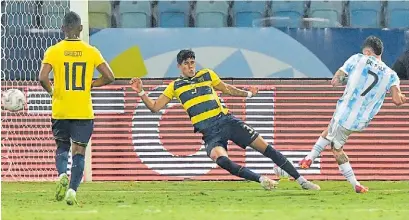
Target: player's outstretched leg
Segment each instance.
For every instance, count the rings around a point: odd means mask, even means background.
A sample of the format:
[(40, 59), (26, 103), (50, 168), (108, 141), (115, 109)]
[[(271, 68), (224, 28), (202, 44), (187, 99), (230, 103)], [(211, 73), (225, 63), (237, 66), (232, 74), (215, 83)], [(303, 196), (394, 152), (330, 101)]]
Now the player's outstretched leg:
[(309, 181), (299, 174), (299, 173), (296, 169), (291, 162), (289, 162), (285, 156), (275, 149), (270, 145), (260, 136), (258, 136), (251, 144), (250, 146), (272, 160), (275, 164), (285, 171), (299, 183), (303, 189), (314, 190), (320, 190), (320, 187), (316, 184), (313, 183)]
[(68, 186), (69, 181), (68, 179), (67, 172), (68, 156), (70, 148), (70, 142), (68, 141), (58, 140), (57, 138), (56, 143), (57, 143), (56, 158), (55, 156), (56, 167), (58, 172), (59, 178), (57, 183), (55, 196), (57, 201), (60, 201), (64, 199)]
[(364, 193), (368, 191), (367, 187), (361, 185), (357, 180), (354, 173), (352, 168), (349, 162), (349, 158), (348, 157), (343, 150), (343, 147), (338, 147), (333, 144), (335, 143), (331, 143), (331, 148), (335, 158), (339, 166), (339, 170), (348, 181), (354, 188), (357, 193)]
[(316, 142), (309, 154), (303, 159), (299, 162), (299, 164), (300, 168), (305, 169), (311, 168), (310, 167), (314, 161), (321, 153), (325, 148), (326, 146), (330, 144), (330, 141), (325, 138), (326, 137), (328, 133), (328, 129), (327, 129), (323, 131), (321, 135)]
[(85, 153), (85, 147), (81, 146), (77, 144), (73, 143), (72, 151), (73, 153), (73, 159), (72, 157), (73, 162), (71, 170), (71, 178), (69, 188), (66, 195), (65, 199), (68, 205), (72, 205), (75, 203), (77, 204), (76, 196), (76, 192), (82, 180), (85, 163), (84, 157)]
[(222, 147), (218, 146), (216, 147), (215, 147), (211, 150), (210, 155), (211, 159), (216, 162), (219, 166), (227, 171), (233, 175), (252, 181), (260, 183), (264, 189), (269, 190), (276, 188), (278, 184), (276, 181), (269, 179), (269, 178), (255, 173), (246, 167), (239, 165), (236, 163), (230, 160), (225, 149)]

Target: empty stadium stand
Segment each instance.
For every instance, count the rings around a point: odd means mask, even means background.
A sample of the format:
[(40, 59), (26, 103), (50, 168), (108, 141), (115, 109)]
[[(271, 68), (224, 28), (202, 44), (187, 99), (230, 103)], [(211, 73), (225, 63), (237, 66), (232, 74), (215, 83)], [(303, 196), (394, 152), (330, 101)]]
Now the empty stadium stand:
[(144, 28), (151, 27), (152, 11), (150, 2), (144, 1), (121, 1), (118, 7), (119, 21), (119, 27), (124, 28)]
[[(409, 1), (272, 1), (133, 1), (121, 0), (119, 1), (89, 1), (89, 8), (90, 28), (135, 28), (158, 27), (170, 28), (175, 27), (244, 27), (261, 26), (288, 27), (292, 28), (305, 27), (310, 28), (336, 27), (379, 28), (409, 28)], [(61, 20), (66, 10), (56, 4), (67, 5), (68, 1), (57, 2), (49, 1), (43, 1), (39, 5), (39, 1), (17, 2), (10, 4), (3, 0), (2, 7), (6, 14), (2, 19), (3, 24), (11, 24), (14, 30), (33, 28), (55, 29), (61, 26)]]
[(157, 6), (158, 26), (161, 27), (185, 27), (189, 26), (190, 4), (189, 2), (185, 1), (159, 1)]
[(273, 2), (271, 3), (271, 7), (272, 15), (273, 19), (270, 19), (270, 21), (274, 27), (289, 27), (294, 28), (301, 27), (302, 18), (304, 17), (305, 13), (306, 6), (305, 2), (301, 1), (276, 1), (278, 2)]
[(386, 27), (391, 28), (408, 28), (409, 26), (409, 2), (408, 0), (406, 1), (389, 1), (386, 8), (385, 13)]
[(266, 13), (266, 5), (267, 3), (263, 1), (235, 1), (232, 8), (233, 14), (234, 26), (239, 27), (249, 27), (253, 26), (253, 22), (260, 22), (260, 20), (264, 18)]
[(223, 1), (198, 1), (196, 4), (194, 15), (195, 25), (197, 27), (203, 27), (212, 28), (227, 27), (228, 14), (229, 10), (229, 5), (227, 2)]
[(308, 12), (310, 18), (323, 19), (322, 21), (312, 21), (311, 24), (312, 27), (336, 27), (340, 26), (341, 23), (342, 25), (342, 17), (344, 9), (344, 2), (340, 1), (311, 1), (309, 10), (309, 14)]
[(381, 27), (381, 23), (382, 17), (381, 13), (382, 11), (382, 5), (381, 1), (350, 1), (349, 4), (349, 21), (351, 27), (368, 28), (376, 28)]

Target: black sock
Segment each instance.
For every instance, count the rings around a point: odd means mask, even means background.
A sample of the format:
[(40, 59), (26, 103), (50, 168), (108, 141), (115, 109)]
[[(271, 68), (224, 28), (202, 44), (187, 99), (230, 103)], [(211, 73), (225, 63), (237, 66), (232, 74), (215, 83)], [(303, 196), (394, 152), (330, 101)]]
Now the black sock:
[(228, 171), (232, 174), (239, 177), (247, 179), (252, 181), (259, 182), (260, 176), (260, 175), (255, 173), (249, 169), (245, 167), (239, 165), (230, 160), (228, 157), (224, 156), (221, 156), (217, 158), (216, 162), (219, 166)]
[(292, 163), (287, 160), (287, 158), (278, 151), (273, 148), (269, 145), (268, 145), (263, 155), (270, 158), (275, 164), (285, 171), (291, 176), (295, 179), (298, 179), (300, 176), (299, 172), (298, 172), (292, 164)]

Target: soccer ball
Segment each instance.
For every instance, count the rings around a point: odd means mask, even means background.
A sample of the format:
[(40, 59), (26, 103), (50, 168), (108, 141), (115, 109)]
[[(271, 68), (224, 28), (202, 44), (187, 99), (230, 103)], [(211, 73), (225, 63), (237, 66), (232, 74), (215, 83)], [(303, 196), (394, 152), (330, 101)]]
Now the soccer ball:
[(274, 165), (274, 169), (273, 167), (274, 172), (279, 179), (288, 179), (290, 178), (289, 174), (282, 169), (278, 166), (275, 163)]
[(3, 93), (2, 98), (2, 102), (4, 109), (11, 111), (18, 111), (23, 109), (25, 104), (25, 96), (23, 92), (17, 89), (10, 89)]

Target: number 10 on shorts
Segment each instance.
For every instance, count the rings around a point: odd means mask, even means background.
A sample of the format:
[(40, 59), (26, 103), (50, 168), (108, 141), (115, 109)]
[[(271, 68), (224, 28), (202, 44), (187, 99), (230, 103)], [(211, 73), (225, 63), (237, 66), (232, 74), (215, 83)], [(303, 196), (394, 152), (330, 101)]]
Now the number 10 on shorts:
[[(68, 62), (64, 62), (65, 70), (65, 82), (66, 90), (82, 91), (85, 90), (85, 83), (86, 63), (84, 62), (73, 62), (72, 64)], [(80, 74), (80, 82), (77, 82), (77, 74)], [(79, 86), (76, 85), (81, 85)]]

